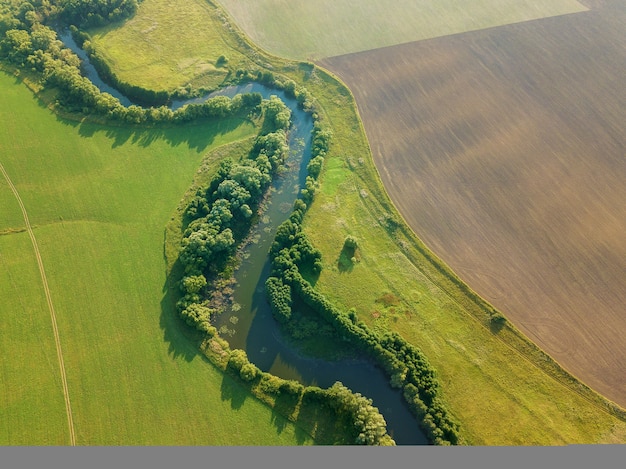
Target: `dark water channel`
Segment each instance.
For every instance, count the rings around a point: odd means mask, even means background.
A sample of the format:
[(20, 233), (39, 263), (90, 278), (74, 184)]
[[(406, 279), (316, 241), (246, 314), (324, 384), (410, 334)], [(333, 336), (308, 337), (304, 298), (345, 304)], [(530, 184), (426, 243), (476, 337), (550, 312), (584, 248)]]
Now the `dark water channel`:
[[(289, 217), (292, 208), (306, 177), (306, 167), (311, 155), (311, 133), (314, 125), (311, 116), (299, 109), (296, 100), (288, 97), (281, 91), (256, 84), (246, 84), (221, 90), (205, 97), (172, 102), (172, 110), (191, 102), (201, 102), (212, 96), (223, 95), (231, 97), (240, 93), (260, 92), (265, 99), (273, 95), (279, 96), (292, 111), (292, 126), (289, 132), (289, 154), (286, 164), (287, 169), (273, 182), (259, 222), (252, 230), (249, 244), (244, 248), (241, 264), (235, 273), (236, 286), (233, 296), (233, 306), (219, 317), (215, 325), (233, 348), (239, 348), (245, 350), (250, 360), (262, 370), (286, 379), (295, 379), (306, 385), (315, 385), (326, 388), (339, 381), (352, 390), (370, 398), (385, 418), (389, 433), (398, 445), (424, 445), (428, 443), (399, 391), (390, 387), (389, 380), (382, 370), (367, 360), (342, 360), (332, 361), (304, 356), (283, 337), (272, 315), (264, 293), (264, 287), (270, 268), (268, 253), (278, 226)], [(118, 91), (105, 84), (89, 62), (86, 53), (79, 48), (68, 33), (59, 33), (61, 40), (83, 59), (85, 73), (98, 88), (116, 97), (126, 106), (133, 103)]]

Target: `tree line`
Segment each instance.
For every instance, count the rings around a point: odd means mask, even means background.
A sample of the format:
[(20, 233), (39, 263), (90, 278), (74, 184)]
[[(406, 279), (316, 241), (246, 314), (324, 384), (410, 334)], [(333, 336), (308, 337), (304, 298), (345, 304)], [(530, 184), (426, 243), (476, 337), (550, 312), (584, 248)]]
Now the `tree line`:
[[(184, 275), (180, 282), (182, 296), (177, 303), (178, 311), (187, 324), (205, 333), (212, 338), (219, 337), (216, 328), (211, 325), (211, 319), (219, 312), (209, 307), (207, 287), (207, 277), (215, 277), (221, 272), (241, 241), (249, 231), (260, 200), (288, 153), (287, 132), (290, 125), (291, 111), (278, 97), (272, 96), (262, 103), (266, 132), (257, 136), (248, 159), (238, 164), (228, 158), (223, 160), (207, 188), (198, 190), (185, 209), (183, 216), (184, 230), (179, 259), (184, 269)], [(265, 395), (290, 395), (295, 399), (302, 399), (323, 404), (333, 411), (337, 416), (349, 422), (355, 444), (382, 445), (396, 444), (387, 433), (385, 420), (370, 399), (354, 393), (338, 382), (332, 388), (305, 387), (295, 380), (285, 380), (264, 372), (250, 362), (244, 350), (230, 350), (227, 369)], [(305, 261), (315, 263), (315, 259), (321, 259), (319, 251), (303, 239), (302, 257)], [(289, 236), (288, 229), (281, 225), (281, 236)], [(298, 199), (295, 206), (303, 206), (304, 202)]]
[[(402, 389), (404, 398), (431, 442), (437, 445), (458, 444), (459, 428), (440, 398), (440, 386), (433, 368), (420, 350), (393, 331), (380, 335), (369, 329), (365, 323), (359, 320), (354, 309), (347, 312), (339, 310), (310, 284), (301, 273), (304, 269), (317, 274), (322, 269), (321, 254), (308, 239), (301, 226), (308, 205), (312, 201), (323, 161), (329, 146), (332, 133), (315, 123), (313, 140), (313, 157), (308, 166), (308, 175), (312, 188), (307, 185), (301, 192), (302, 198), (296, 201), (291, 216), (280, 225), (270, 250), (272, 269), (266, 284), (267, 297), (274, 316), (280, 323), (287, 323), (291, 320), (293, 302), (298, 298), (335, 328), (339, 336), (373, 359), (388, 374), (392, 387)], [(357, 240), (352, 238), (345, 241), (356, 249)]]

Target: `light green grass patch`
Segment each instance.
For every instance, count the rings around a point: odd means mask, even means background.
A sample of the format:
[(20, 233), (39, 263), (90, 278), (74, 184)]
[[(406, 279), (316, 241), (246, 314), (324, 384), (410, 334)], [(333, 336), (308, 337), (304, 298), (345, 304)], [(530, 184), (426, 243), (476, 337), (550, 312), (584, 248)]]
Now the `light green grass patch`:
[(237, 64), (243, 60), (243, 54), (231, 48), (227, 35), (221, 33), (223, 26), (213, 9), (203, 0), (170, 1), (166, 0), (147, 0), (140, 3), (136, 15), (122, 25), (113, 25), (91, 31), (93, 42), (122, 81), (143, 86), (155, 90), (171, 90), (191, 83), (195, 86), (217, 87), (226, 77), (227, 69), (216, 64), (221, 55), (226, 56), (230, 67), (237, 68)]
[(0, 353), (2, 357), (0, 387), (0, 441), (4, 445), (63, 445), (69, 442), (68, 431), (59, 369), (56, 359), (56, 353), (50, 316), (45, 298), (40, 276), (30, 238), (26, 232), (0, 236), (0, 327)]
[(316, 59), (362, 51), (430, 38), (564, 14), (585, 11), (585, 7), (575, 0), (542, 1), (538, 0), (441, 0), (433, 1), (417, 0), (315, 0), (219, 0), (242, 29), (261, 47), (280, 56), (297, 59)]
[[(270, 410), (202, 357), (198, 349), (199, 341), (177, 317), (166, 282), (164, 228), (190, 183), (205, 153), (221, 144), (253, 135), (256, 129), (250, 122), (229, 121), (163, 129), (119, 128), (73, 123), (57, 118), (35, 100), (29, 90), (5, 74), (0, 74), (1, 101), (0, 154), (4, 165), (25, 203), (43, 259), (56, 313), (64, 357), (78, 445), (285, 445), (313, 443), (309, 436)], [(0, 444), (69, 444), (66, 417), (50, 318), (32, 247), (26, 232), (0, 236), (0, 332), (0, 350), (4, 356), (0, 368)], [(10, 226), (21, 226), (12, 214)], [(9, 188), (0, 184), (3, 195)]]

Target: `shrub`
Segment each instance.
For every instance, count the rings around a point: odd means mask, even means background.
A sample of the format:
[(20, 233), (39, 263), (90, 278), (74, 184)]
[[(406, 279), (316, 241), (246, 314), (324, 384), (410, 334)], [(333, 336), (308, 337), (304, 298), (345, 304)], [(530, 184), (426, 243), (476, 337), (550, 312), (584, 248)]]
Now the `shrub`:
[(239, 374), (241, 378), (245, 381), (251, 381), (255, 379), (261, 371), (253, 364), (248, 362), (243, 365), (240, 369)]

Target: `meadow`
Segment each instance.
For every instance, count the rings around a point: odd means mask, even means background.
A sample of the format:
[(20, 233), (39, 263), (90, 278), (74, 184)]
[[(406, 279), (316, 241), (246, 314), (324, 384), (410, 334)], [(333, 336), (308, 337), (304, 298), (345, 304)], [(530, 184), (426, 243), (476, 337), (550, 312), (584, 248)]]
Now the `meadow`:
[[(229, 69), (235, 70), (249, 61), (244, 51), (236, 49), (231, 36), (224, 31), (224, 22), (208, 2), (194, 0), (173, 12), (171, 2), (163, 0), (140, 2), (137, 14), (125, 22), (123, 29), (117, 24), (91, 30), (92, 42), (111, 66), (120, 80), (124, 82), (134, 83), (139, 75), (144, 87), (154, 90), (172, 90), (189, 86), (216, 89), (229, 76)], [(218, 60), (222, 55), (226, 58), (228, 67), (219, 65)], [(172, 31), (181, 31), (173, 35)]]
[(398, 0), (391, 2), (384, 0), (318, 0), (313, 2), (304, 0), (293, 1), (279, 0), (218, 0), (221, 4), (255, 43), (273, 54), (294, 59), (318, 59), (431, 38), (487, 28), (545, 17), (583, 11), (587, 8), (574, 0), (562, 0), (547, 2), (535, 0), (441, 0), (434, 2), (407, 0)]
[[(164, 230), (205, 155), (215, 147), (250, 136), (257, 130), (251, 123), (240, 119), (170, 128), (120, 128), (63, 120), (44, 107), (22, 83), (5, 73), (0, 73), (2, 163), (25, 204), (42, 256), (57, 319), (68, 384), (77, 445), (274, 445), (311, 444), (313, 439), (264, 405), (198, 353), (199, 341), (178, 318), (166, 288), (166, 269), (163, 250)], [(50, 318), (34, 253), (16, 202), (4, 178), (0, 180), (2, 211), (0, 230), (0, 272), (1, 321), (0, 348), (3, 354), (0, 376), (0, 442), (9, 445), (66, 445), (70, 443), (58, 363)]]

